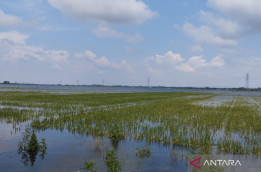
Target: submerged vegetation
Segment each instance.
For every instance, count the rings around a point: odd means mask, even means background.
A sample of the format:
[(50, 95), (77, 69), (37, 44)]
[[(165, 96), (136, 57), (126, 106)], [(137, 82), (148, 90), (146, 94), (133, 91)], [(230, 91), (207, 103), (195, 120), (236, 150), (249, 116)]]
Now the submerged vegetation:
[(22, 141), (18, 143), (18, 154), (21, 154), (23, 163), (27, 166), (29, 159), (32, 167), (33, 165), (36, 160), (38, 153), (40, 153), (39, 157), (43, 160), (46, 153), (47, 147), (45, 139), (42, 139), (40, 143), (39, 144), (37, 137), (35, 133), (35, 130), (31, 130), (28, 128), (26, 128), (24, 133)]
[(92, 159), (91, 161), (85, 161), (84, 166), (82, 169), (87, 172), (96, 172), (95, 167), (94, 169), (95, 163)]
[(119, 172), (123, 169), (121, 169), (121, 165), (116, 156), (115, 151), (116, 150), (113, 150), (109, 151), (106, 155), (106, 159), (105, 163), (107, 168), (107, 172)]
[(145, 157), (150, 157), (151, 155), (151, 149), (149, 148), (136, 148), (136, 156), (140, 159), (147, 158)]
[[(260, 97), (246, 97), (242, 96), (234, 97), (232, 96), (221, 103), (216, 100), (212, 100), (218, 95), (199, 93), (117, 93), (95, 94), (57, 94), (38, 92), (0, 92), (0, 121), (3, 122), (16, 124), (27, 122), (33, 130), (39, 131), (40, 130), (53, 129), (62, 131), (67, 130), (72, 133), (76, 133), (84, 135), (91, 135), (97, 137), (105, 137), (109, 138), (114, 149), (117, 149), (120, 142), (125, 140), (132, 139), (139, 141), (146, 141), (147, 144), (154, 143), (170, 146), (184, 148), (194, 153), (201, 153), (214, 154), (218, 153), (227, 154), (248, 154), (261, 155), (261, 125)], [(138, 156), (144, 157), (150, 156), (150, 150), (142, 149), (137, 149)], [(113, 160), (116, 164), (115, 152), (111, 152), (106, 157)], [(33, 135), (30, 140), (27, 145), (37, 145)], [(86, 169), (92, 169), (92, 162), (86, 164)], [(111, 160), (107, 160), (105, 165), (110, 165)], [(203, 103), (213, 101), (213, 105)]]

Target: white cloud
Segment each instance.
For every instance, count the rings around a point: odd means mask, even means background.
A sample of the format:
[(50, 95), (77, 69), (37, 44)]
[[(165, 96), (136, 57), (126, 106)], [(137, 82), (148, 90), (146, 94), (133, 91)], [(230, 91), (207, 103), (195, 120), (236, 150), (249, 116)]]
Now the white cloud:
[(85, 21), (85, 20), (102, 21), (100, 22), (113, 23), (121, 24), (128, 23), (141, 23), (151, 18), (157, 14), (149, 9), (149, 7), (143, 2), (139, 0), (82, 0), (48, 0), (49, 4), (55, 8), (59, 9), (61, 11), (65, 14), (77, 19)]
[(190, 58), (187, 63), (188, 64), (191, 66), (198, 67), (203, 67), (208, 65), (206, 62), (205, 58), (204, 60), (202, 56), (194, 56)]
[(11, 31), (13, 32), (0, 32), (0, 55), (2, 60), (7, 61), (15, 62), (19, 60), (36, 60), (53, 64), (62, 62), (66, 61), (69, 56), (68, 52), (64, 50), (44, 50), (44, 49), (40, 47), (32, 46), (26, 44), (26, 40), (28, 37), (28, 35), (25, 35), (15, 31)]
[(204, 56), (194, 56), (190, 58), (187, 63), (188, 64), (196, 68), (203, 67), (207, 67), (205, 66), (212, 67), (220, 67), (224, 65), (224, 61), (222, 57), (220, 56), (216, 56), (215, 58), (211, 59), (211, 61), (210, 62), (206, 62), (206, 60), (202, 57)]
[(94, 31), (93, 29), (93, 33), (98, 37), (103, 38), (117, 38), (124, 39), (128, 42), (133, 43), (139, 42), (144, 40), (144, 38), (139, 34), (138, 33), (134, 35), (130, 35), (123, 32), (120, 32), (118, 31), (105, 26), (98, 26)]
[(189, 23), (185, 23), (183, 26), (183, 31), (196, 42), (202, 44), (209, 44), (218, 47), (233, 47), (237, 45), (237, 41), (233, 39), (221, 37), (214, 31), (209, 27), (204, 25), (199, 27), (195, 27), (195, 26)]
[(228, 17), (235, 20), (239, 22), (243, 25), (250, 27), (250, 30), (255, 30), (260, 32), (261, 24), (261, 19), (260, 21), (261, 15), (261, 9), (260, 11), (261, 5), (261, 1), (259, 0), (208, 0), (208, 4), (212, 7), (220, 11)]
[(168, 63), (173, 64), (174, 64), (184, 61), (184, 60), (181, 56), (180, 54), (175, 54), (171, 51), (169, 51), (164, 55), (157, 55), (147, 58), (147, 60), (152, 61), (158, 64)]
[(224, 66), (224, 62), (223, 58), (219, 55), (220, 56), (217, 56), (211, 60), (210, 66), (216, 67), (220, 67)]
[(0, 8), (0, 26), (11, 26), (23, 23), (23, 20), (20, 18), (16, 16), (7, 14), (3, 12)]
[(109, 70), (113, 69), (114, 70), (126, 72), (131, 71), (132, 69), (131, 65), (127, 64), (127, 63), (124, 59), (119, 63), (115, 63), (110, 61), (107, 57), (103, 56), (99, 58), (96, 55), (96, 54), (89, 50), (87, 50), (83, 53), (74, 52), (72, 57), (69, 52), (65, 50), (47, 50), (40, 47), (29, 45), (26, 43), (26, 39), (30, 37), (15, 31), (11, 32), (0, 32), (0, 60), (4, 62), (9, 62), (14, 63), (23, 61), (25, 63), (29, 62), (31, 64), (38, 62), (48, 64), (50, 64), (54, 69), (61, 70), (63, 69), (63, 66), (78, 66), (78, 63), (84, 64), (84, 66), (94, 66), (93, 68), (98, 71), (102, 72), (108, 69)]
[(193, 72), (198, 69), (206, 67), (220, 67), (224, 66), (224, 59), (223, 61), (222, 57), (218, 56), (210, 60), (212, 61), (208, 62), (202, 57), (204, 56), (192, 56), (187, 62), (181, 64), (181, 65), (174, 67), (177, 69), (186, 72)]
[(84, 54), (88, 57), (88, 58), (93, 59), (96, 57), (96, 53), (95, 55), (92, 51), (88, 50), (86, 50)]
[(190, 46), (190, 51), (192, 51), (194, 53), (203, 53), (204, 51), (203, 47), (200, 45), (195, 45), (191, 47)]
[(197, 69), (215, 67), (213, 68), (225, 66), (224, 65), (224, 61), (222, 57), (221, 56), (217, 56), (217, 57), (211, 59), (210, 62), (206, 62), (208, 61), (202, 57), (204, 56), (194, 56), (190, 58), (187, 60), (184, 58), (179, 54), (174, 54), (171, 50), (164, 55), (157, 55), (147, 58), (147, 63), (148, 61), (147, 67), (148, 71), (158, 71), (159, 73), (163, 73), (163, 71), (166, 73), (177, 71), (189, 72), (193, 72), (197, 70)]
[(76, 53), (73, 54), (73, 58), (74, 57), (77, 59), (83, 59), (84, 57), (85, 56), (81, 53), (76, 52)]
[(186, 63), (184, 63), (180, 64), (180, 65), (175, 67), (175, 69), (180, 70), (178, 71), (189, 72), (193, 72), (195, 69), (193, 67)]
[(209, 24), (214, 24), (217, 29), (217, 34), (219, 34), (221, 36), (231, 38), (235, 37), (235, 38), (241, 35), (243, 30), (241, 26), (236, 22), (228, 19), (223, 18), (210, 12), (200, 11), (200, 16), (201, 20), (202, 20)]
[(96, 54), (89, 50), (86, 50), (85, 53), (84, 53), (86, 57), (88, 57), (89, 60), (97, 66), (100, 67), (105, 68), (103, 67), (113, 69), (115, 70), (130, 71), (132, 70), (132, 67), (128, 64), (127, 63), (125, 60), (122, 60), (121, 63), (115, 63), (110, 61), (107, 57), (103, 56), (99, 58), (97, 58)]
[(27, 38), (29, 38), (29, 36), (24, 34), (22, 34), (16, 31), (11, 31), (7, 32), (0, 32), (0, 41), (10, 41), (16, 44), (24, 44)]
[(109, 60), (108, 61), (107, 57), (103, 56), (99, 58), (91, 59), (91, 60), (98, 65), (103, 67), (107, 67), (111, 66), (111, 64)]
[(247, 50), (239, 43), (242, 39), (247, 37), (248, 35), (261, 33), (261, 12), (259, 9), (261, 6), (261, 0), (248, 0), (250, 1), (242, 0), (208, 0), (208, 5), (216, 10), (209, 12), (201, 10), (198, 14), (199, 19), (204, 23), (199, 26), (196, 26), (186, 21), (182, 27), (183, 32), (187, 34), (199, 47), (195, 46), (190, 48), (191, 51), (195, 53), (200, 52), (200, 47), (203, 45), (209, 45), (215, 48), (218, 52), (234, 58), (238, 57), (236, 56), (237, 52), (242, 52)]
[[(182, 30), (199, 46), (205, 45), (209, 45), (215, 48), (223, 54), (236, 56), (237, 52), (242, 52), (242, 49), (247, 49), (240, 46), (239, 42), (248, 35), (253, 34), (261, 33), (261, 12), (259, 9), (261, 6), (261, 0), (251, 0), (247, 1), (243, 0), (208, 0), (208, 5), (218, 10), (216, 11), (209, 12), (201, 10), (198, 14), (199, 19), (204, 22), (200, 26), (196, 26), (192, 24), (187, 22), (183, 24)], [(200, 47), (191, 47), (190, 50), (195, 53), (200, 52)]]

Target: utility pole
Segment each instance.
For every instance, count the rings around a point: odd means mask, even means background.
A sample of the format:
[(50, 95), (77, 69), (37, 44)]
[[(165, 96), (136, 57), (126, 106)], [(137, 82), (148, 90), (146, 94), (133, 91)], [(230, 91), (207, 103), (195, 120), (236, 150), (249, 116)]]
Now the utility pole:
[(248, 89), (249, 87), (249, 73), (247, 73), (246, 76), (246, 87), (244, 88)]
[(147, 83), (147, 87), (150, 87), (150, 77), (148, 77)]

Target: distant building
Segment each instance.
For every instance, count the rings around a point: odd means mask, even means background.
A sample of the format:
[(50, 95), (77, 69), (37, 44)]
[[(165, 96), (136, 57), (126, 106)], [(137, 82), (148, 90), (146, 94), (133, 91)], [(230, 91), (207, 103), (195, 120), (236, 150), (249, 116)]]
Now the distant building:
[(3, 84), (10, 84), (10, 82), (8, 81), (4, 81)]

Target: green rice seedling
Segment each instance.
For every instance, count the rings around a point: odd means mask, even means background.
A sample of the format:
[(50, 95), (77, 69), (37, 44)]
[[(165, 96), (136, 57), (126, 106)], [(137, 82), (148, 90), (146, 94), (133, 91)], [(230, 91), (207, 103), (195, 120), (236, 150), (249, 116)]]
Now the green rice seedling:
[(109, 130), (109, 137), (111, 140), (112, 146), (113, 144), (114, 149), (117, 149), (118, 147), (118, 145), (120, 141), (125, 139), (125, 135), (124, 131), (122, 131), (120, 130), (118, 125), (114, 124)]
[(92, 159), (91, 161), (85, 161), (84, 166), (82, 168), (84, 171), (89, 172), (96, 172), (95, 167), (94, 169), (95, 163)]
[(116, 150), (113, 150), (109, 151), (106, 155), (106, 159), (105, 163), (107, 168), (107, 172), (118, 172), (122, 171), (121, 165), (116, 156), (115, 151)]
[(41, 139), (41, 141), (39, 145), (39, 147), (41, 154), (40, 155), (41, 159), (44, 159), (47, 149), (46, 139)]
[(22, 141), (18, 143), (18, 149), (17, 153), (22, 155), (22, 161), (26, 166), (29, 160), (31, 162), (31, 166), (33, 166), (35, 161), (36, 161), (37, 155), (40, 151), (41, 154), (40, 155), (41, 159), (44, 159), (44, 154), (45, 156), (47, 148), (46, 144), (45, 139), (41, 139), (43, 140), (39, 143), (37, 137), (35, 133), (35, 130), (32, 130), (32, 131), (27, 127), (25, 130)]
[(136, 148), (136, 156), (140, 159), (142, 159), (147, 158), (151, 156), (151, 149), (149, 148)]
[(255, 146), (257, 145), (253, 146), (252, 150), (252, 154), (260, 156), (261, 154), (261, 147), (259, 146)]
[[(4, 106), (9, 106), (4, 108), (0, 108), (0, 121), (16, 125), (23, 122), (28, 122), (33, 129), (40, 130), (53, 129), (62, 131), (67, 130), (73, 134), (89, 135), (109, 138), (114, 148), (116, 149), (120, 141), (127, 139), (134, 139), (138, 141), (145, 141), (148, 143), (156, 143), (166, 145), (164, 146), (172, 145), (190, 150), (210, 153), (214, 145), (218, 144), (218, 150), (224, 153), (241, 153), (248, 154), (256, 152), (256, 147), (260, 147), (261, 117), (259, 109), (255, 106), (249, 106), (246, 97), (239, 97), (235, 100), (232, 96), (231, 100), (217, 106), (209, 106), (197, 104), (199, 101), (211, 102), (217, 95), (213, 94), (195, 93), (119, 93), (97, 94), (75, 94), (71, 95), (36, 92), (23, 92), (15, 91), (13, 92), (0, 92), (0, 100)], [(30, 108), (35, 109), (23, 109), (23, 107)]]
[(226, 153), (241, 154), (246, 154), (250, 151), (248, 149), (243, 147), (242, 144), (238, 141), (230, 140), (226, 138), (223, 140), (219, 140), (218, 143), (218, 147), (219, 151)]

